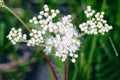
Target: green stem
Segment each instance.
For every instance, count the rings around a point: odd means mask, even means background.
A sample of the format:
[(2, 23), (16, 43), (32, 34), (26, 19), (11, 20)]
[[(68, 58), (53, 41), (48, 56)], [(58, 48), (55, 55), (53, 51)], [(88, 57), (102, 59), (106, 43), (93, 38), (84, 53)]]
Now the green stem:
[(92, 43), (91, 48), (89, 55), (88, 61), (85, 69), (88, 73), (89, 75), (89, 69), (88, 69), (90, 66), (92, 62), (94, 56), (94, 52), (96, 45), (97, 41), (97, 37), (96, 35), (93, 39), (91, 45)]
[(32, 31), (30, 29), (25, 23), (15, 12), (5, 5), (2, 6), (6, 9), (16, 17), (26, 29), (30, 32)]
[(47, 46), (54, 46), (54, 44), (40, 44), (40, 46), (46, 47)]
[(104, 11), (105, 3), (106, 5), (106, 0), (103, 0), (101, 7), (101, 11)]
[(76, 38), (80, 38), (86, 35), (86, 33), (82, 33), (74, 37), (76, 40)]
[(75, 68), (73, 72), (73, 75), (72, 80), (76, 80), (77, 75), (79, 70), (78, 69), (80, 68), (76, 67), (79, 65), (76, 63), (74, 64)]
[[(112, 40), (111, 37), (109, 37), (110, 43), (111, 44), (114, 51), (116, 55), (117, 57), (118, 55), (118, 53)], [(104, 11), (104, 7), (106, 3), (106, 0), (103, 0), (102, 6), (101, 7), (101, 11)]]
[[(38, 44), (43, 47), (50, 46), (54, 47), (54, 44)], [(29, 42), (27, 41), (18, 41), (21, 42)]]
[(112, 40), (110, 36), (109, 38), (110, 42), (116, 55), (117, 57), (118, 55), (118, 53)]

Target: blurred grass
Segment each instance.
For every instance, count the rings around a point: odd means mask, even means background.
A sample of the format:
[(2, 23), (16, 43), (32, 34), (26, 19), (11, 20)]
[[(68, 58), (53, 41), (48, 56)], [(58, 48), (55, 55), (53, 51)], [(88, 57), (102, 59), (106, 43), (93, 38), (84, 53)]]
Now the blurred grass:
[[(50, 7), (51, 8), (59, 9), (63, 12), (60, 14), (73, 14), (76, 16), (73, 22), (76, 26), (78, 29), (78, 25), (86, 20), (84, 13), (84, 11), (87, 5), (91, 5), (93, 9), (94, 9), (97, 11), (105, 11), (105, 19), (107, 19), (109, 24), (113, 26), (113, 30), (112, 30), (107, 34), (103, 36), (100, 35), (96, 37), (97, 36), (85, 36), (85, 38), (81, 39), (83, 42), (82, 47), (81, 45), (80, 51), (76, 52), (79, 54), (79, 58), (78, 58), (76, 63), (75, 64), (69, 63), (69, 80), (120, 80), (120, 76), (119, 78), (120, 72), (120, 68), (119, 70), (120, 62), (120, 56), (116, 57), (115, 53), (108, 38), (109, 36), (111, 37), (114, 44), (119, 55), (120, 49), (120, 5), (120, 0), (74, 0), (49, 0), (26, 0), (28, 1), (20, 0), (5, 0), (6, 5), (7, 5), (13, 9), (29, 26), (29, 19), (33, 17), (31, 16), (36, 16), (42, 8), (44, 4), (48, 4)], [(15, 18), (7, 11), (1, 8), (0, 9), (0, 55), (4, 53), (16, 53), (17, 48), (13, 48), (13, 45), (9, 44), (9, 40), (5, 38), (7, 37), (6, 36), (11, 27), (17, 27), (15, 28), (21, 27), (24, 29), (23, 27), (16, 18)], [(62, 74), (62, 77), (64, 74), (64, 64), (59, 61), (61, 60), (54, 60), (55, 65), (56, 65)], [(4, 75), (9, 76), (9, 80), (20, 80), (20, 78), (16, 77), (15, 79), (15, 76), (19, 76), (19, 74), (13, 74), (16, 72), (11, 73), (11, 72)], [(39, 59), (37, 60), (42, 60), (41, 57), (43, 58), (43, 56), (39, 57), (38, 56), (40, 53), (38, 49), (33, 56), (37, 57)], [(25, 73), (24, 70), (20, 72), (24, 73), (23, 74)], [(21, 77), (21, 80), (23, 80), (24, 77)], [(14, 51), (11, 51), (11, 49), (14, 49)], [(53, 80), (53, 78), (49, 79), (52, 80)]]
[(6, 27), (4, 23), (1, 22), (0, 27), (1, 25), (0, 30), (0, 48), (4, 47), (4, 41), (5, 37), (4, 39), (5, 33), (5, 27)]

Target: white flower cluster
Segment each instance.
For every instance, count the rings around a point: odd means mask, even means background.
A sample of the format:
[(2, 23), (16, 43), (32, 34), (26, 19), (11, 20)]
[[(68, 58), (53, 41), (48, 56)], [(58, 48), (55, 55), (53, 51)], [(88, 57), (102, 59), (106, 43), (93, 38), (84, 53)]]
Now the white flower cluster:
[(59, 15), (59, 10), (57, 10), (51, 9), (51, 11), (47, 5), (44, 5), (44, 11), (40, 11), (40, 13), (37, 17), (33, 17), (30, 21), (30, 23), (39, 24), (40, 24), (40, 27), (44, 28), (42, 30), (42, 34), (45, 34), (47, 30), (50, 32), (56, 31), (57, 29), (57, 25), (56, 27), (53, 23), (53, 19), (57, 16), (58, 13)]
[[(73, 38), (78, 35), (77, 31), (76, 30), (71, 22), (72, 20), (71, 21), (71, 16), (69, 15), (67, 16), (62, 17), (62, 19), (58, 22), (56, 24), (57, 28), (58, 26), (58, 31), (56, 36), (54, 37), (48, 38), (48, 41), (47, 39), (46, 44), (54, 44), (54, 46), (56, 49), (55, 56), (62, 58), (63, 63), (66, 59), (68, 55), (71, 57), (71, 61), (74, 63), (76, 60), (75, 58), (79, 57), (77, 56), (79, 55), (74, 53), (79, 49), (80, 44), (80, 40), (78, 39)], [(48, 46), (45, 48), (46, 52), (51, 53), (52, 47), (53, 46)]]
[(26, 34), (22, 34), (22, 29), (20, 27), (17, 31), (15, 28), (12, 28), (7, 37), (11, 42), (14, 46), (17, 42), (22, 42), (27, 41), (26, 38)]
[(93, 15), (95, 12), (95, 10), (93, 10), (92, 11), (91, 6), (87, 6), (87, 9), (83, 12), (87, 15), (85, 16), (88, 17), (88, 18), (93, 16)]
[(100, 34), (104, 35), (105, 33), (106, 32), (107, 32), (112, 29), (112, 26), (108, 25), (106, 20), (102, 19), (104, 18), (104, 12), (99, 12), (95, 13), (95, 11), (90, 8), (92, 7), (88, 6), (86, 11), (85, 12), (87, 18), (88, 16), (89, 20), (79, 25), (79, 27), (81, 30), (82, 31), (83, 31), (87, 34), (92, 34), (96, 35), (100, 33)]
[[(30, 33), (31, 38), (32, 39), (28, 40), (28, 45), (31, 46), (40, 45), (40, 43), (46, 44), (47, 46), (45, 48), (45, 52), (46, 50), (47, 54), (51, 53), (52, 49), (52, 47), (56, 47), (54, 48), (56, 49), (55, 56), (62, 58), (63, 63), (66, 59), (68, 55), (71, 57), (71, 61), (74, 63), (76, 60), (74, 59), (78, 57), (78, 55), (74, 53), (79, 49), (80, 44), (80, 40), (79, 40), (73, 37), (75, 36), (79, 35), (78, 34), (72, 23), (71, 24), (72, 19), (71, 15), (65, 16), (61, 18), (61, 19), (56, 22), (55, 23), (54, 18), (59, 14), (59, 10), (50, 9), (52, 10), (50, 10), (47, 5), (44, 5), (44, 11), (40, 11), (40, 15), (39, 13), (38, 17), (33, 17), (30, 21), (30, 23), (32, 23), (36, 25), (41, 25), (39, 26), (43, 28), (42, 29), (38, 31), (39, 30), (32, 30), (32, 33)], [(49, 34), (47, 33), (52, 34), (54, 35), (50, 35), (48, 38), (44, 38), (45, 34)]]
[(43, 33), (39, 30), (32, 29), (32, 32), (30, 34), (31, 39), (29, 39), (27, 45), (30, 46), (36, 46), (34, 45), (40, 46), (38, 45), (44, 42), (43, 39), (42, 34)]
[(47, 5), (44, 5), (44, 11), (40, 11), (40, 14), (36, 17), (32, 17), (34, 18), (30, 19), (30, 23), (32, 23), (36, 25), (41, 25), (39, 26), (43, 29), (39, 30), (35, 30), (34, 28), (30, 34), (31, 38), (32, 39), (28, 40), (28, 46), (32, 46), (39, 45), (42, 43), (44, 43), (46, 39), (43, 39), (43, 36), (47, 34), (48, 32), (51, 33), (56, 33), (57, 29), (57, 27), (55, 23), (53, 23), (53, 19), (57, 16), (58, 13), (59, 15), (59, 10), (57, 10), (51, 9), (51, 11)]

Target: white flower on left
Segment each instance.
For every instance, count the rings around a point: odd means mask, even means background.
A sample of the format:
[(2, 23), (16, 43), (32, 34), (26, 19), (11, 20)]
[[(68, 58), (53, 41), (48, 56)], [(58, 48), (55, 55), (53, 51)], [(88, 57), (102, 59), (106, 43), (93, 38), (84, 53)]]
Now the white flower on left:
[(17, 42), (26, 42), (27, 41), (27, 37), (26, 34), (22, 34), (22, 29), (20, 27), (17, 31), (15, 28), (12, 28), (9, 33), (7, 37), (11, 42), (14, 46)]

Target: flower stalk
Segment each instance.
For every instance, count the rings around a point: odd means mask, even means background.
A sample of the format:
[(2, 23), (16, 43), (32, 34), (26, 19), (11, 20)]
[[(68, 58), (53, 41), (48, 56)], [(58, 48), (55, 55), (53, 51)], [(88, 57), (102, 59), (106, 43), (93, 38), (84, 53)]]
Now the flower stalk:
[(54, 76), (54, 79), (57, 80), (58, 80), (56, 74), (52, 65), (50, 62), (50, 61), (43, 48), (43, 47), (40, 46), (40, 50), (41, 50), (49, 66)]
[(68, 80), (68, 57), (64, 63), (64, 70), (65, 68), (64, 72), (65, 70), (64, 75), (64, 80)]
[(30, 33), (31, 31), (30, 29), (25, 23), (15, 12), (5, 5), (3, 5), (3, 7), (15, 16), (21, 23)]
[(114, 51), (116, 56), (118, 56), (118, 53), (112, 40), (110, 36), (109, 38), (110, 42)]
[(86, 33), (82, 33), (74, 37), (75, 39), (80, 38), (86, 35)]

